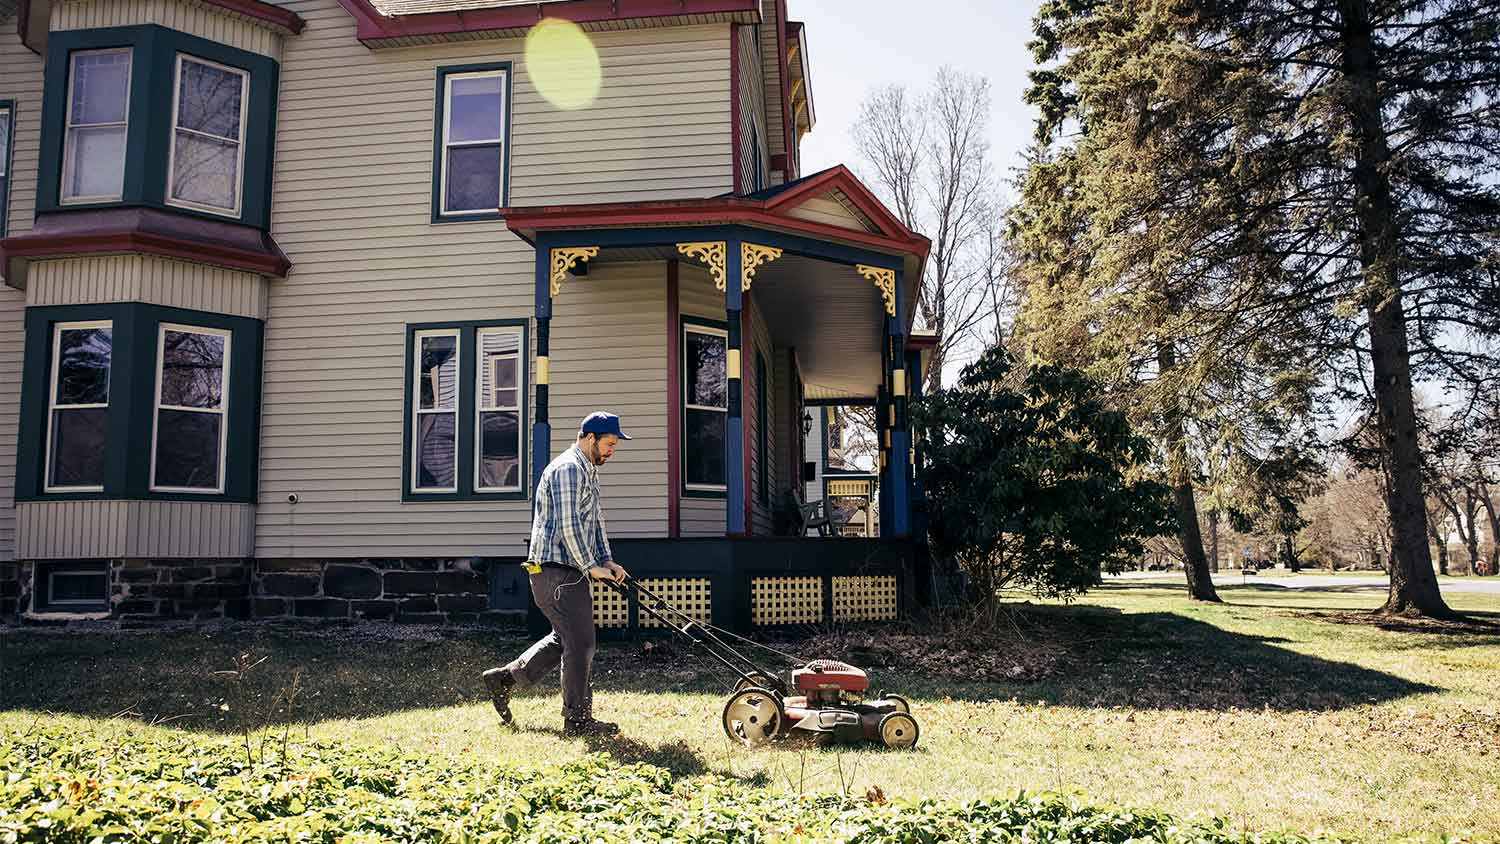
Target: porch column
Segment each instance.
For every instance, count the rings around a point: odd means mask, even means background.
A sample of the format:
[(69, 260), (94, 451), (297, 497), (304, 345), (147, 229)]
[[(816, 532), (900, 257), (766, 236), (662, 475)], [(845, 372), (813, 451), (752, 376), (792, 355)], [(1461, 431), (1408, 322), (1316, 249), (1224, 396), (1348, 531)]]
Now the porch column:
[[(742, 399), (741, 355), (742, 261), (731, 259), (725, 261), (724, 284), (727, 329), (726, 364), (727, 388), (727, 414), (725, 438), (726, 498), (726, 535), (745, 536), (745, 479), (746, 475)], [(738, 259), (741, 254), (741, 241), (730, 240), (726, 242), (726, 255)]]
[(534, 304), (536, 324), (535, 401), (535, 419), (532, 433), (531, 486), (534, 493), (539, 481), (541, 473), (550, 460), (551, 429), (549, 416), (550, 360), (550, 323), (552, 302), (572, 268), (581, 261), (585, 262), (599, 253), (599, 247), (576, 247), (552, 248), (539, 241), (536, 251), (536, 262)]
[(901, 273), (898, 269), (894, 274), (895, 313), (887, 317), (887, 353), (886, 366), (889, 372), (890, 392), (888, 473), (891, 490), (889, 503), (892, 519), (892, 535), (901, 538), (909, 536), (910, 464), (910, 437), (908, 417), (905, 348), (902, 319)]

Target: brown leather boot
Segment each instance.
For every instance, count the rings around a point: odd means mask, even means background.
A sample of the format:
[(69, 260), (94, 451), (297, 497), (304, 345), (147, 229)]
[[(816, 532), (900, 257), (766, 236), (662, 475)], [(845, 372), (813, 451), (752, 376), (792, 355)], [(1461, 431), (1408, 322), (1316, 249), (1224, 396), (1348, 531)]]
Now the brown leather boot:
[(515, 683), (514, 677), (508, 669), (503, 667), (490, 669), (482, 673), (482, 678), (491, 695), (493, 706), (504, 724), (509, 725), (513, 723), (513, 719), (509, 704), (510, 699)]

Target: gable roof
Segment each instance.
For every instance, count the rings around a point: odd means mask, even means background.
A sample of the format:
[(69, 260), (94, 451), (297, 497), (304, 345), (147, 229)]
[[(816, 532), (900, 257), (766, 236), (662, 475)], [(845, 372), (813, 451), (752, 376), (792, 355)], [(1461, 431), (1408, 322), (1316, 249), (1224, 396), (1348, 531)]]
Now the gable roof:
[(340, 5), (356, 20), (358, 40), (369, 47), (404, 46), (448, 40), (458, 35), (482, 33), (494, 37), (519, 36), (546, 16), (572, 21), (587, 30), (617, 29), (626, 21), (680, 22), (694, 24), (716, 22), (761, 23), (761, 0), (339, 0)]

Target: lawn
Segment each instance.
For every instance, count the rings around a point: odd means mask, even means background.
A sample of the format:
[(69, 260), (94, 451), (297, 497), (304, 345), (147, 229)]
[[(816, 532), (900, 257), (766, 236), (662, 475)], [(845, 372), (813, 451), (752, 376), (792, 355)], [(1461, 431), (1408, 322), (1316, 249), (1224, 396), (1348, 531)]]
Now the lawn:
[[(1469, 830), (1480, 840), (1500, 835), (1500, 628), (1384, 629), (1356, 612), (1380, 604), (1379, 589), (1291, 590), (1253, 584), (1220, 588), (1226, 605), (1191, 605), (1176, 584), (1113, 584), (1070, 606), (1022, 604), (1008, 617), (1004, 641), (986, 656), (985, 682), (954, 680), (966, 667), (950, 653), (915, 658), (866, 646), (854, 654), (877, 686), (910, 696), (924, 732), (916, 752), (793, 746), (750, 753), (727, 744), (718, 723), (725, 685), (704, 662), (681, 650), (626, 644), (604, 646), (596, 665), (597, 713), (622, 723), (627, 739), (589, 743), (561, 737), (555, 686), (516, 699), (519, 730), (501, 729), (477, 682), (478, 672), (525, 645), (514, 634), (450, 629), (385, 627), (337, 628), (314, 633), (267, 625), (242, 624), (196, 630), (69, 633), (25, 630), (0, 633), (0, 729), (26, 729), (38, 723), (89, 732), (131, 729), (227, 734), (268, 726), (308, 739), (438, 758), (532, 763), (583, 760), (593, 753), (665, 767), (680, 779), (719, 774), (769, 793), (879, 793), (896, 800), (930, 797), (961, 801), (1004, 794), (1013, 789), (1079, 791), (1093, 802), (1134, 804), (1185, 816), (1221, 815), (1237, 831), (1332, 829), (1374, 841)], [(1500, 594), (1449, 591), (1449, 603), (1489, 624), (1500, 622)], [(242, 653), (263, 661), (238, 679), (228, 672)], [(1039, 654), (1053, 670), (1032, 680)], [(1004, 679), (1012, 655), (1019, 680)], [(296, 683), (290, 716), (284, 699)]]

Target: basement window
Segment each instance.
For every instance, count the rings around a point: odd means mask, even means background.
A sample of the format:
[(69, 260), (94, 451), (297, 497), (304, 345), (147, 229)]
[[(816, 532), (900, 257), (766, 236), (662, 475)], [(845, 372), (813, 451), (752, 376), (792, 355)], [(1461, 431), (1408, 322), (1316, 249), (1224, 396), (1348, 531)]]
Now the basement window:
[(65, 613), (95, 613), (109, 611), (109, 577), (107, 563), (101, 560), (37, 561), (34, 575), (32, 608), (34, 612)]

